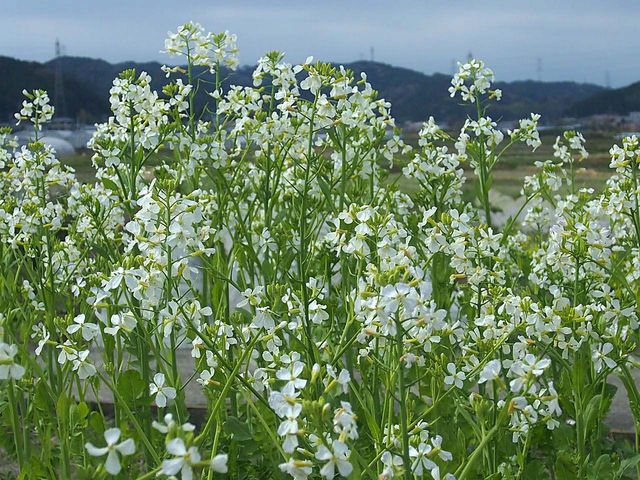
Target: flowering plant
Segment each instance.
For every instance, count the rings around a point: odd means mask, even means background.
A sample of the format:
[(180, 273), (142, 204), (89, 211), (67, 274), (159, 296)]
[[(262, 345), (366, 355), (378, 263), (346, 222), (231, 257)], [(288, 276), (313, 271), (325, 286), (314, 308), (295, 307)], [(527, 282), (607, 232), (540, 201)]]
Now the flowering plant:
[[(494, 73), (477, 59), (460, 66), (449, 93), (474, 106), (478, 115), (467, 120), (456, 137), (440, 128), (432, 117), (423, 125), (416, 148), (405, 143), (390, 113), (390, 104), (377, 96), (366, 76), (309, 59), (299, 66), (286, 63), (282, 54), (273, 51), (259, 60), (251, 86), (222, 88), (222, 69), (238, 66), (235, 35), (209, 33), (191, 22), (168, 35), (166, 53), (183, 58), (187, 67), (164, 67), (170, 82), (156, 93), (146, 72), (124, 71), (114, 82), (109, 96), (113, 115), (98, 127), (91, 143), (96, 182), (82, 183), (39, 136), (54, 112), (44, 92), (29, 92), (17, 119), (34, 124), (33, 141), (20, 149), (5, 129), (0, 134), (0, 412), (7, 433), (0, 442), (16, 459), (23, 478), (295, 478), (450, 479), (623, 478), (640, 463), (638, 443), (627, 451), (607, 444), (604, 422), (616, 389), (608, 381), (617, 376), (626, 390), (636, 426), (640, 425), (640, 393), (635, 383), (640, 265), (639, 140), (632, 136), (611, 151), (614, 173), (602, 192), (576, 188), (574, 165), (587, 156), (582, 135), (567, 131), (554, 145), (555, 155), (524, 181), (521, 211), (501, 223), (490, 200), (493, 170), (516, 141), (535, 149), (541, 144), (535, 113), (504, 134), (488, 114), (502, 92), (492, 88)], [(402, 181), (418, 186), (408, 193), (388, 176), (393, 161), (402, 163)], [(207, 88), (213, 104), (202, 112), (194, 110), (194, 95)], [(469, 179), (476, 184), (477, 199), (467, 202), (461, 190)], [(203, 83), (195, 66), (215, 73), (214, 85)], [(198, 401), (205, 412), (199, 421), (192, 419)]]

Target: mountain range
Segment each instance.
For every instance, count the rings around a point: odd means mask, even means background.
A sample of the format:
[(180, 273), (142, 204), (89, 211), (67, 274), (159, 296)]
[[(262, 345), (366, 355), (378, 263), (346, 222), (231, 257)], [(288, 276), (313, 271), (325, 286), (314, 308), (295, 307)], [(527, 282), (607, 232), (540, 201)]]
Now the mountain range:
[[(167, 80), (159, 62), (125, 62), (114, 64), (98, 59), (65, 56), (43, 63), (25, 61), (0, 56), (0, 122), (10, 120), (22, 101), (21, 89), (41, 88), (48, 91), (55, 106), (55, 71), (60, 68), (64, 95), (64, 105), (56, 105), (58, 115), (76, 118), (84, 122), (101, 121), (109, 115), (108, 93), (113, 80), (121, 71), (131, 68), (149, 73), (153, 80), (151, 86), (159, 91)], [(490, 114), (495, 120), (512, 120), (528, 116), (530, 112), (540, 113), (544, 123), (552, 123), (565, 116), (579, 117), (601, 113), (614, 113), (623, 114), (640, 109), (640, 82), (621, 89), (607, 89), (594, 84), (570, 82), (543, 82), (528, 80), (525, 81), (498, 82), (494, 85), (503, 91), (502, 101), (493, 105)], [(457, 122), (463, 120), (468, 112), (459, 106), (459, 100), (450, 98), (447, 90), (450, 83), (450, 76), (437, 73), (429, 75), (409, 69), (372, 61), (359, 61), (345, 65), (359, 77), (360, 72), (366, 72), (369, 81), (382, 97), (391, 102), (393, 115), (399, 123), (421, 121), (432, 115), (440, 122)], [(233, 72), (224, 72), (225, 84), (252, 85), (251, 73), (254, 67), (242, 67)], [(196, 108), (202, 108), (209, 98), (202, 91), (196, 99)], [(208, 72), (199, 71), (205, 81), (214, 80)]]

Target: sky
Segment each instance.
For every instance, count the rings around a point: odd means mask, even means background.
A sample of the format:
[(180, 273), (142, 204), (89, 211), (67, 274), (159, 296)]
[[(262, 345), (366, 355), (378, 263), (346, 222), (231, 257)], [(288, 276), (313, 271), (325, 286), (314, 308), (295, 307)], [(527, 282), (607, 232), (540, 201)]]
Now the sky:
[(173, 60), (160, 52), (167, 32), (187, 21), (197, 21), (210, 31), (228, 30), (237, 34), (241, 65), (252, 65), (267, 50), (285, 51), (289, 62), (301, 62), (311, 54), (317, 59), (346, 63), (357, 60), (371, 59), (428, 73), (451, 73), (455, 62), (466, 59), (469, 53), (484, 60), (495, 72), (498, 80), (539, 79), (546, 81), (571, 80), (619, 87), (640, 80), (640, 35), (638, 28), (640, 1), (628, 0), (279, 0), (0, 0), (0, 55), (45, 62), (53, 57), (55, 41), (58, 37), (68, 55), (101, 58), (111, 62), (156, 60), (170, 64)]

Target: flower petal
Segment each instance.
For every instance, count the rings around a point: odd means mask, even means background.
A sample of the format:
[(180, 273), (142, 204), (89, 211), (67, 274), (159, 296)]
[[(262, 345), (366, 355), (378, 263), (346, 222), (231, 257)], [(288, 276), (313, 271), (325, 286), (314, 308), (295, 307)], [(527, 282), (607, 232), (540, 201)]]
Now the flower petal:
[(174, 475), (178, 473), (182, 467), (184, 462), (183, 458), (173, 458), (175, 459), (164, 460), (162, 463), (162, 473), (166, 475)]
[(135, 451), (135, 442), (131, 439), (127, 439), (116, 446), (116, 449), (123, 455), (131, 455), (136, 452)]
[(121, 433), (120, 429), (116, 428), (110, 428), (104, 432), (104, 437), (108, 445), (112, 445), (116, 443), (119, 440)]
[(105, 455), (108, 451), (108, 447), (97, 447), (95, 446), (91, 443), (87, 443), (86, 442), (85, 447), (90, 456), (101, 456)]
[(108, 455), (105, 464), (106, 471), (112, 475), (117, 475), (121, 471), (121, 467), (119, 459), (117, 454), (115, 450), (111, 450)]
[(184, 456), (187, 452), (187, 450), (183, 440), (179, 438), (175, 438), (168, 443), (166, 447), (167, 452), (175, 456), (180, 456), (180, 457)]
[(217, 454), (211, 461), (211, 468), (214, 472), (221, 473), (228, 473), (227, 461), (228, 463), (228, 454)]

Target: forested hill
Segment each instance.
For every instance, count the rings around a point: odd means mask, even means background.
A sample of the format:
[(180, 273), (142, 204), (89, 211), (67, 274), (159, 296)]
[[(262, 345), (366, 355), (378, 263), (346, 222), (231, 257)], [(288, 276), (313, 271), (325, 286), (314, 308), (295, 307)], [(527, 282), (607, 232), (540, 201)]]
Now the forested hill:
[[(55, 73), (50, 65), (33, 62), (28, 62), (0, 56), (0, 122), (9, 121), (15, 112), (19, 110), (23, 99), (22, 90), (44, 89), (48, 91), (53, 103), (53, 96), (55, 81)], [(108, 97), (99, 94), (95, 86), (86, 83), (83, 79), (67, 75), (63, 80), (64, 91), (67, 92), (65, 101), (66, 109), (71, 116), (92, 119), (103, 117), (108, 107)]]
[(634, 111), (640, 111), (640, 82), (621, 88), (602, 91), (586, 99), (576, 102), (567, 112), (574, 116), (583, 117), (598, 114), (611, 114), (624, 115)]
[[(108, 116), (108, 92), (114, 78), (123, 70), (130, 68), (147, 72), (153, 77), (153, 87), (159, 90), (167, 80), (161, 69), (161, 64), (156, 62), (125, 62), (113, 64), (97, 59), (78, 57), (63, 57), (44, 63), (28, 62), (0, 56), (0, 121), (7, 121), (21, 104), (21, 89), (42, 88), (48, 90), (53, 102), (56, 62), (59, 62), (63, 76), (65, 96), (65, 111), (57, 113), (87, 121), (102, 120)], [(447, 91), (451, 76), (440, 74), (427, 75), (413, 70), (376, 62), (361, 61), (345, 65), (357, 74), (365, 70), (370, 82), (380, 95), (392, 103), (392, 112), (399, 123), (424, 120), (432, 114), (438, 121), (447, 122), (461, 121), (463, 115), (456, 99), (451, 99)], [(495, 85), (503, 90), (503, 100), (492, 109), (491, 114), (494, 119), (510, 120), (527, 116), (532, 112), (540, 113), (547, 122), (554, 121), (594, 95), (610, 93), (598, 85), (563, 82), (518, 81), (514, 82), (499, 82)], [(251, 74), (253, 67), (243, 67), (234, 72), (226, 72), (226, 84), (251, 85)], [(195, 103), (200, 109), (209, 98), (201, 93)], [(206, 80), (213, 80), (206, 72), (202, 77)]]

